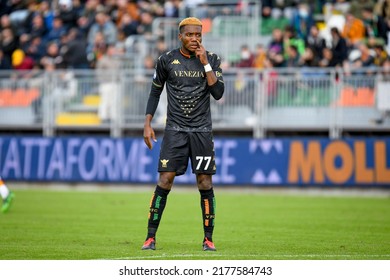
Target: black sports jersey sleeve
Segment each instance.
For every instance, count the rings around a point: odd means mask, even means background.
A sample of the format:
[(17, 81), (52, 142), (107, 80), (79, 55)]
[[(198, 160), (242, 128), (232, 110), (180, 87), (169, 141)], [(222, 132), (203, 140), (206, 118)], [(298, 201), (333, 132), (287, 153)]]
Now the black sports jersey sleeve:
[(217, 95), (220, 99), (223, 93), (224, 87), (222, 72), (220, 65), (220, 58), (215, 54), (207, 52), (209, 62), (217, 78), (217, 83), (210, 87), (207, 83), (205, 70), (199, 59), (195, 56), (187, 57), (181, 54), (180, 49), (175, 49), (165, 54), (161, 55), (157, 61), (152, 83), (152, 87), (148, 103), (149, 112), (150, 112), (149, 103), (152, 103), (151, 98), (152, 95), (156, 96), (160, 95), (165, 84), (166, 87), (168, 101), (166, 130), (193, 131), (211, 131), (212, 127), (210, 107), (210, 93), (214, 90), (218, 91)]

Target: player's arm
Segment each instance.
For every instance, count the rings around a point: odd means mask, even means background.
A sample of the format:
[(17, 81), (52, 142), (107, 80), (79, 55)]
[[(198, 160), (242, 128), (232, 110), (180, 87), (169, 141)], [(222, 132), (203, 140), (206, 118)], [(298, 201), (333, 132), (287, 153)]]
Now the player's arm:
[[(196, 55), (200, 60), (200, 62), (204, 65), (206, 74), (207, 84), (208, 84), (211, 95), (217, 100), (218, 100), (223, 97), (224, 89), (224, 84), (222, 78), (222, 72), (220, 68), (220, 63), (217, 63), (217, 68), (219, 69), (213, 69), (215, 68), (214, 63), (212, 67), (208, 60), (207, 53), (203, 45), (198, 41), (198, 47), (196, 51)], [(217, 77), (215, 72), (214, 71), (221, 73), (221, 75), (219, 79)]]
[(165, 80), (165, 75), (160, 57), (157, 62), (154, 76), (150, 91), (146, 109), (144, 125), (144, 141), (148, 148), (152, 149), (153, 146), (151, 140), (156, 141), (155, 133), (151, 125), (152, 120), (155, 113), (157, 109), (162, 91), (164, 86)]
[(153, 86), (152, 85), (152, 89), (149, 95), (149, 99), (148, 99), (145, 117), (144, 126), (144, 132), (143, 134), (145, 143), (149, 149), (152, 149), (152, 144), (151, 139), (155, 142), (157, 141), (155, 135), (155, 133), (151, 125), (152, 120), (157, 108), (159, 101), (161, 93), (162, 92), (158, 93), (157, 91), (153, 90)]

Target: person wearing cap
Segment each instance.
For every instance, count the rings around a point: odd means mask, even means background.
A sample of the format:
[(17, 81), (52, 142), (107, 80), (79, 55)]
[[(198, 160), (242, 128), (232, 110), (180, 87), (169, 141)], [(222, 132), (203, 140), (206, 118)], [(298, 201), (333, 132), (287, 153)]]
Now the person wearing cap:
[[(189, 160), (191, 161), (192, 172), (196, 175), (196, 180), (200, 195), (204, 231), (203, 244), (203, 251), (216, 251), (213, 241), (213, 235), (216, 205), (212, 181), (212, 175), (216, 173), (210, 106), (210, 95), (217, 100), (223, 97), (224, 89), (224, 84), (220, 65), (221, 61), (218, 55), (206, 50), (202, 43), (202, 22), (193, 16), (182, 20), (179, 25), (179, 39), (181, 46), (161, 55), (157, 60), (146, 110), (144, 129), (144, 142), (150, 150), (153, 146), (152, 142), (156, 142), (156, 136), (151, 124), (158, 105), (160, 96), (165, 85), (167, 93), (168, 106), (166, 126), (163, 139), (161, 144), (158, 168), (159, 179), (151, 200), (148, 221), (148, 227), (146, 239), (142, 247), (143, 250), (155, 250), (156, 235), (166, 203), (168, 195), (173, 185), (174, 179), (186, 172)], [(185, 216), (190, 214), (184, 210), (181, 214)]]

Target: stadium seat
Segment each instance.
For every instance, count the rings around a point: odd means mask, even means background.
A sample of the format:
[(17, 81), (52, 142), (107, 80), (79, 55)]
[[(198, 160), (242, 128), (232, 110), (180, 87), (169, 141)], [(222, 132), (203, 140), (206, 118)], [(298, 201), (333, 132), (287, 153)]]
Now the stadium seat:
[(89, 106), (99, 106), (100, 102), (100, 96), (98, 95), (87, 95), (83, 97), (83, 104)]
[(368, 88), (359, 88), (358, 87), (356, 96), (357, 100), (357, 104), (355, 105), (362, 106), (370, 106), (368, 107), (374, 106), (375, 103), (374, 92), (372, 89)]
[(212, 20), (209, 18), (203, 18), (202, 20), (201, 18), (202, 26), (202, 31), (203, 33), (207, 33), (211, 32), (212, 28)]
[(101, 122), (97, 114), (93, 113), (77, 113), (71, 112), (73, 113), (62, 112), (64, 113), (59, 113), (56, 118), (56, 124), (60, 126), (72, 125), (73, 126), (82, 125), (80, 126), (87, 125), (100, 125)]
[(353, 106), (355, 103), (355, 93), (353, 88), (351, 87), (346, 87), (341, 90), (341, 91), (339, 99), (337, 103), (337, 105), (342, 106)]
[(366, 106), (370, 107), (374, 106), (375, 102), (374, 92), (372, 89), (365, 87), (355, 89), (351, 87), (347, 87), (341, 90), (340, 97), (337, 103), (340, 106)]
[(22, 88), (18, 88), (13, 90), (3, 88), (5, 89), (0, 89), (0, 106), (7, 107), (25, 107), (30, 106), (33, 101), (39, 97), (40, 93), (39, 94), (39, 89), (35, 88), (28, 89)]

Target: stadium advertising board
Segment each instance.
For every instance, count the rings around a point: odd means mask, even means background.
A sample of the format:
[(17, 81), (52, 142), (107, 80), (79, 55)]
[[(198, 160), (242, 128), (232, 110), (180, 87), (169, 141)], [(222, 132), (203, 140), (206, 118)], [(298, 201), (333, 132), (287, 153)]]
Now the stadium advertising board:
[[(216, 156), (217, 172), (214, 178), (214, 184), (232, 185), (333, 185), (390, 186), (390, 138), (357, 138), (338, 140), (323, 138), (262, 139), (240, 138), (216, 138), (214, 143)], [(35, 137), (0, 137), (0, 173), (6, 180), (23, 181), (103, 182), (134, 183), (148, 183), (155, 184), (157, 177), (157, 164), (161, 139), (157, 142), (152, 150), (148, 150), (141, 138), (108, 138), (86, 137), (53, 138)], [(195, 180), (189, 164), (187, 173), (176, 178), (175, 182), (181, 184), (194, 184)]]

